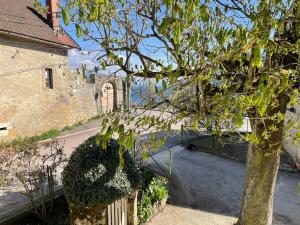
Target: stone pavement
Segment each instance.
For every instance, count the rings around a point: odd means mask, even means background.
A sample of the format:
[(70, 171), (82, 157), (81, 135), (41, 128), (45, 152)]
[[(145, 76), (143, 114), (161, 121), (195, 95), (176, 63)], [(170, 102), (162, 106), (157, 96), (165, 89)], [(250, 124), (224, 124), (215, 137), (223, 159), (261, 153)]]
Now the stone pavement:
[(204, 211), (188, 208), (177, 206), (171, 205), (167, 205), (167, 207), (162, 212), (155, 216), (152, 220), (148, 225), (232, 225), (238, 220), (234, 217), (218, 214)]
[[(182, 146), (177, 146), (172, 149), (172, 174), (169, 175), (170, 152), (164, 151), (157, 153), (154, 157), (160, 166), (150, 159), (150, 165), (160, 173), (170, 177), (170, 197), (167, 208), (161, 214), (157, 215), (149, 225), (200, 225), (233, 224), (234, 218), (238, 216), (240, 208), (245, 170), (244, 164), (215, 156), (202, 152), (188, 150)], [(280, 173), (277, 179), (274, 201), (274, 225), (300, 225), (300, 197), (298, 194), (298, 185), (300, 180), (297, 176)], [(220, 218), (217, 222), (212, 218)]]

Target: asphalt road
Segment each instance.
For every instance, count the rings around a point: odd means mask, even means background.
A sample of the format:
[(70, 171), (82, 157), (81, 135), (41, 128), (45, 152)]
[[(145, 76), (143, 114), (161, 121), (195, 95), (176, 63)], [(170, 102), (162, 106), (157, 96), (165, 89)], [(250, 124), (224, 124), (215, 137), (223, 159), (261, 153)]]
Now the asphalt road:
[[(172, 149), (173, 154), (172, 163), (172, 175), (168, 173), (169, 169), (170, 155), (168, 151), (162, 151), (154, 156), (156, 161), (159, 162), (159, 167), (154, 162), (150, 160), (150, 164), (160, 172), (167, 176), (170, 176), (170, 195), (169, 204), (165, 211), (156, 217), (149, 225), (192, 225), (196, 224), (203, 225), (233, 224), (239, 213), (243, 189), (243, 184), (245, 172), (245, 168), (244, 164), (230, 160), (214, 156), (206, 153), (190, 151), (181, 146), (177, 146)], [(274, 200), (274, 225), (300, 225), (300, 197), (298, 194), (298, 185), (300, 181), (299, 177), (283, 174), (278, 174)], [(219, 222), (211, 223), (217, 218), (219, 218)], [(178, 210), (180, 207), (182, 211)]]

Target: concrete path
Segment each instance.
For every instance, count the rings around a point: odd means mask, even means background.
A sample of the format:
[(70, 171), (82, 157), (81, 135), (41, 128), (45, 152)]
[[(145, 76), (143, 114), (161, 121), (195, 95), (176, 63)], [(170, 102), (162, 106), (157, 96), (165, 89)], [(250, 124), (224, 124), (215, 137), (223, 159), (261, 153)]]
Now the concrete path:
[[(181, 146), (177, 146), (172, 149), (173, 160), (172, 167), (172, 174), (170, 177), (170, 196), (169, 205), (164, 212), (157, 216), (153, 220), (149, 225), (172, 225), (176, 224), (181, 225), (201, 225), (232, 224), (235, 222), (234, 217), (237, 217), (239, 213), (243, 188), (243, 182), (245, 170), (244, 164), (221, 158), (202, 152), (192, 152)], [(277, 181), (274, 202), (274, 225), (300, 225), (300, 197), (298, 194), (298, 184), (300, 180), (298, 177), (279, 174)], [(158, 161), (161, 167), (159, 167), (150, 159), (150, 164), (160, 172), (168, 177), (168, 167), (170, 156), (169, 151), (163, 151), (154, 156), (155, 160)], [(219, 218), (216, 223), (214, 218)]]

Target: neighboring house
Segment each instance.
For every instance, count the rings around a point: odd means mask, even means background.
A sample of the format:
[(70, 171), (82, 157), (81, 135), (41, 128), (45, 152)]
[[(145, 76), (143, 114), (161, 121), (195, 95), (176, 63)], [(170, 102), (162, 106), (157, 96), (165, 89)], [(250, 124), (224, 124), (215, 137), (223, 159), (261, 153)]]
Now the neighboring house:
[[(47, 17), (40, 15), (34, 8), (34, 0), (0, 0), (0, 89), (1, 93), (0, 98), (0, 141), (6, 141), (21, 136), (29, 136), (41, 133), (54, 128), (59, 129), (71, 124), (86, 120), (98, 114), (102, 110), (101, 96), (102, 96), (100, 84), (88, 83), (77, 73), (68, 71), (68, 50), (74, 48), (79, 50), (80, 46), (59, 26), (59, 21), (57, 13), (57, 0), (47, 0), (47, 4), (49, 8)], [(114, 101), (117, 95), (124, 95), (115, 93), (112, 98), (108, 101)], [(109, 81), (113, 86), (115, 92), (117, 91), (114, 81)], [(119, 103), (113, 103), (114, 107), (118, 107)]]

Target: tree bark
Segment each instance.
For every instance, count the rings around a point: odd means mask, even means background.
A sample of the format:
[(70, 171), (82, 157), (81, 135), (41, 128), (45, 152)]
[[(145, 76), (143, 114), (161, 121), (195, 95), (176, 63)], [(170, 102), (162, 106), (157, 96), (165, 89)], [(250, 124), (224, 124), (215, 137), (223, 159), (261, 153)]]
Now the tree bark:
[(265, 153), (252, 144), (250, 144), (248, 152), (248, 159), (245, 182), (242, 206), (239, 219), (237, 225), (272, 225), (273, 209), (273, 197), (277, 174), (278, 173), (279, 163), (281, 148), (274, 149), (274, 154), (266, 156)]
[[(261, 144), (256, 144), (250, 143), (249, 145), (246, 168), (246, 172), (244, 184), (244, 190), (241, 210), (238, 221), (236, 225), (272, 225), (273, 213), (273, 198), (277, 175), (280, 163), (280, 157), (282, 150), (282, 142), (284, 126), (283, 120), (282, 122), (276, 124), (278, 130), (270, 133), (270, 137)], [(263, 124), (258, 121), (253, 122), (252, 126), (252, 130), (258, 137), (262, 137), (262, 134), (266, 127), (275, 122), (267, 119)], [(279, 106), (267, 114), (271, 116), (279, 112), (285, 113), (288, 100), (284, 95), (279, 98)]]

